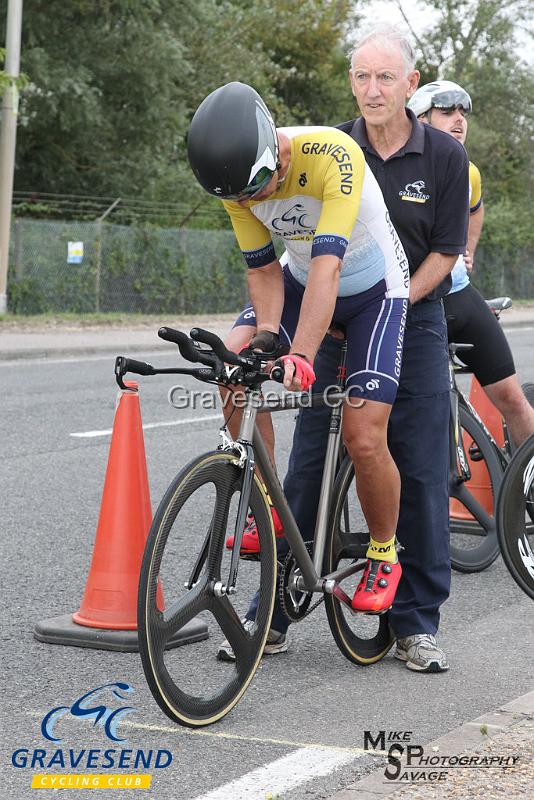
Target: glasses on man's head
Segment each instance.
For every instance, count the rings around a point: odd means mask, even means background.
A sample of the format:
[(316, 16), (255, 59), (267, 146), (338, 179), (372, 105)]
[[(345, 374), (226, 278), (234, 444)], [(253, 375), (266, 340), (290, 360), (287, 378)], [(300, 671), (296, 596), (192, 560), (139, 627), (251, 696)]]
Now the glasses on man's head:
[(226, 195), (224, 199), (240, 201), (241, 200), (252, 199), (264, 189), (268, 185), (272, 178), (275, 171), (265, 166), (262, 166), (250, 182), (242, 191), (237, 194), (231, 195)]
[(460, 108), (466, 113), (470, 113), (472, 109), (471, 99), (467, 92), (460, 90), (447, 90), (432, 96), (432, 106), (450, 113), (456, 108)]

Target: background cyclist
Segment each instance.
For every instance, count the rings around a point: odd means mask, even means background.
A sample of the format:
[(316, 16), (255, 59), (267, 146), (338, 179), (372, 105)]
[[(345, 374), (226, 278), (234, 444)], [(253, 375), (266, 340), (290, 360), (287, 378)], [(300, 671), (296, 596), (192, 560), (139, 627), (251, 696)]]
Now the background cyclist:
[[(474, 349), (461, 353), (461, 359), (473, 372), (491, 401), (504, 417), (513, 442), (518, 446), (534, 432), (534, 412), (523, 392), (517, 377), (512, 354), (503, 330), (480, 293), (470, 282), (470, 273), (473, 267), (475, 252), (482, 228), (484, 213), (480, 172), (471, 161), (469, 167), (470, 193), (470, 211), (467, 254), (459, 256), (452, 273), (452, 288), (444, 299), (449, 341), (474, 344)], [(407, 105), (422, 121), (451, 135), (464, 145), (468, 128), (467, 114), (472, 111), (472, 102), (468, 93), (459, 85), (450, 81), (436, 81), (419, 88)]]

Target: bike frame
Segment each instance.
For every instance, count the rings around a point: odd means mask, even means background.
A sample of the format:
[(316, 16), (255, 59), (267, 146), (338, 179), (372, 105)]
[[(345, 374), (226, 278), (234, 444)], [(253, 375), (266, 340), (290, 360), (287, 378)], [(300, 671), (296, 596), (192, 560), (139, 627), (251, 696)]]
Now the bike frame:
[(511, 456), (507, 431), (503, 420), (503, 428), (505, 432), (505, 446), (504, 450), (499, 446), (473, 406), (459, 388), (456, 382), (456, 370), (453, 359), (455, 352), (449, 360), (450, 405), (451, 409), (450, 444), (450, 472), (453, 479), (466, 482), (471, 478), (471, 474), (465, 452), (461, 433), (459, 413), (460, 404), (470, 415), (476, 419), (481, 426), (487, 438), (493, 447), (504, 472)]
[[(353, 564), (325, 576), (321, 575), (332, 494), (341, 445), (343, 402), (345, 398), (345, 370), (347, 346), (345, 341), (342, 351), (342, 358), (334, 391), (311, 396), (313, 406), (324, 406), (328, 403), (332, 403), (329, 431), (314, 540), (314, 555), (311, 559), (299, 529), (291, 511), (277, 475), (270, 460), (265, 444), (255, 424), (257, 413), (303, 408), (307, 405), (301, 395), (282, 396), (279, 401), (264, 403), (260, 389), (251, 389), (247, 396), (237, 441), (228, 444), (229, 449), (233, 448), (242, 454), (245, 475), (257, 466), (283, 525), (285, 537), (290, 547), (301, 575), (296, 578), (296, 589), (312, 593), (316, 592), (333, 594), (350, 607), (350, 599), (339, 586), (337, 582), (364, 568), (362, 564)], [(244, 485), (240, 502), (243, 507), (243, 514), (239, 508), (232, 559), (238, 562), (242, 531), (238, 526), (248, 507), (251, 482), (247, 482), (247, 490)]]

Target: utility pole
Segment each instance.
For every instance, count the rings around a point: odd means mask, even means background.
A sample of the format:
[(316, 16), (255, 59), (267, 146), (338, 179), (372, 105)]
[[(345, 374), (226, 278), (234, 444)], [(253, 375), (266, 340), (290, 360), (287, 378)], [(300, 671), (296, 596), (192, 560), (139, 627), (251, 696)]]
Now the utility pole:
[(10, 82), (2, 98), (2, 109), (0, 135), (0, 313), (7, 313), (7, 280), (13, 187), (18, 109), (18, 92), (16, 81), (20, 74), (20, 60), (22, 17), (22, 0), (8, 0), (6, 38), (5, 72)]

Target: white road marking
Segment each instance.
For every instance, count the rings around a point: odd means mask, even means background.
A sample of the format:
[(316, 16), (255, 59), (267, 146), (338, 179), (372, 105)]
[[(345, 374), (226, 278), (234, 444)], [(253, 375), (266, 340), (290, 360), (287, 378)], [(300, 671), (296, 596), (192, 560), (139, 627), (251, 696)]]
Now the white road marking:
[[(221, 413), (218, 414), (206, 415), (198, 417), (193, 417), (177, 420), (148, 423), (142, 425), (143, 430), (163, 427), (180, 425), (213, 420), (223, 420)], [(106, 430), (97, 430), (81, 432), (75, 432), (68, 434), (72, 437), (77, 438), (90, 438), (101, 437), (111, 435), (113, 429), (108, 429)]]
[(258, 768), (235, 780), (219, 787), (212, 791), (197, 797), (195, 800), (251, 800), (262, 800), (270, 795), (274, 797), (314, 778), (324, 776), (333, 771), (337, 768), (348, 764), (360, 756), (356, 754), (339, 752), (313, 748), (315, 749), (299, 749), (277, 760)]

